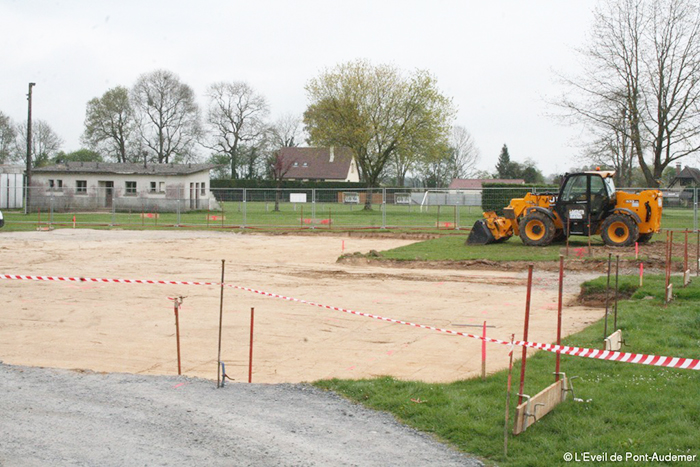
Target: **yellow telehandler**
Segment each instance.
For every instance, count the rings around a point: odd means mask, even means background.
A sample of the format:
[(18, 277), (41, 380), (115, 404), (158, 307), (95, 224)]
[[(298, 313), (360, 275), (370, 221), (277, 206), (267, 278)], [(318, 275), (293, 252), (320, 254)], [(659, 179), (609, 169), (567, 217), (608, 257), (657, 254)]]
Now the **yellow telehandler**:
[(646, 242), (660, 230), (662, 211), (662, 193), (658, 190), (645, 190), (638, 193), (616, 191), (613, 179), (615, 171), (589, 171), (565, 175), (559, 193), (526, 194), (523, 198), (512, 199), (504, 211), (504, 217), (498, 216), (494, 211), (484, 212), (484, 218), (475, 223), (467, 240), (466, 245), (482, 245), (506, 241), (513, 235), (519, 235), (525, 245), (544, 246), (572, 235), (600, 235), (607, 246), (628, 246), (638, 242)]

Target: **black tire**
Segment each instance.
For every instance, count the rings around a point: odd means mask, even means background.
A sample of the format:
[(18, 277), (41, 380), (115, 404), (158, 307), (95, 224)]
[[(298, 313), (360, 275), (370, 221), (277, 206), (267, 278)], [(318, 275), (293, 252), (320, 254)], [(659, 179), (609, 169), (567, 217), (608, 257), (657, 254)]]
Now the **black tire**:
[(607, 246), (624, 247), (633, 245), (639, 239), (639, 232), (637, 223), (629, 216), (622, 214), (613, 214), (604, 221), (601, 230), (601, 236)]
[(567, 237), (564, 231), (564, 229), (558, 229), (555, 234), (553, 239), (553, 243), (564, 242), (566, 241)]
[(546, 246), (551, 244), (556, 232), (553, 220), (542, 212), (533, 211), (522, 218), (519, 224), (520, 237), (524, 244), (531, 246)]
[(640, 243), (648, 243), (651, 239), (653, 235), (653, 231), (649, 233), (641, 234), (640, 233), (637, 241)]

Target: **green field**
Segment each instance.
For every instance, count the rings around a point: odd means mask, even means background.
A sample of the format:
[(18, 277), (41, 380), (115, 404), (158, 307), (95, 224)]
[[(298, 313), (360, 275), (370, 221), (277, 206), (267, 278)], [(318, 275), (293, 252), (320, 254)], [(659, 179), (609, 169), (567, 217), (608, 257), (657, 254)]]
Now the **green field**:
[[(661, 465), (699, 465), (700, 454), (700, 371), (672, 369), (625, 363), (618, 363), (563, 355), (560, 369), (573, 379), (576, 401), (571, 397), (520, 436), (508, 438), (508, 456), (504, 456), (504, 423), (507, 371), (500, 371), (483, 381), (475, 379), (446, 384), (430, 384), (397, 380), (388, 377), (366, 380), (328, 380), (315, 383), (319, 387), (338, 392), (353, 400), (375, 409), (386, 411), (419, 430), (430, 433), (464, 451), (482, 457), (486, 462), (506, 466), (548, 466), (565, 464), (563, 456), (568, 453), (649, 455), (657, 454), (696, 455), (693, 462), (668, 462)], [(665, 307), (662, 303), (664, 277), (646, 277), (643, 289), (637, 289), (637, 277), (622, 277), (623, 287), (635, 290), (631, 298), (619, 304), (618, 325), (627, 344), (624, 352), (695, 358), (700, 358), (700, 315), (696, 309), (700, 293), (700, 280), (683, 289), (674, 279), (675, 302)], [(527, 375), (524, 392), (532, 395), (554, 382), (555, 354), (540, 352), (527, 360)], [(603, 320), (564, 340), (565, 345), (593, 348), (602, 348)], [(602, 278), (583, 286), (595, 294), (605, 288)], [(514, 365), (514, 395), (517, 391), (520, 365)], [(518, 397), (511, 397), (509, 431)], [(621, 462), (596, 462), (595, 465), (617, 465)], [(625, 465), (646, 465), (646, 463), (628, 461)]]
[[(274, 211), (274, 202), (223, 202), (221, 211), (193, 211), (177, 213), (142, 212), (68, 212), (34, 211), (25, 215), (22, 211), (14, 210), (4, 211), (6, 228), (17, 230), (33, 229), (40, 225), (72, 226), (74, 216), (78, 227), (113, 226), (135, 228), (144, 227), (153, 228), (174, 227), (215, 228), (236, 229), (243, 228), (266, 229), (316, 229), (331, 230), (380, 229), (452, 231), (469, 229), (483, 214), (478, 206), (432, 206), (428, 207), (393, 205), (374, 205), (371, 211), (362, 210), (362, 206), (334, 203), (281, 204), (279, 211)], [(695, 218), (693, 209), (667, 208), (663, 212), (662, 227), (669, 229), (694, 229)]]

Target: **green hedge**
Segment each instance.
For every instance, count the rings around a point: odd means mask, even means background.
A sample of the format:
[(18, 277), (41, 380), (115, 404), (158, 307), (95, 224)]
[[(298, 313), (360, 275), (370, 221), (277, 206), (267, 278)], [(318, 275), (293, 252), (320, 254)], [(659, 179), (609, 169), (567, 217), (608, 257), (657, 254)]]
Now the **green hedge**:
[(484, 212), (490, 211), (494, 211), (499, 215), (503, 215), (503, 209), (509, 205), (511, 199), (524, 197), (527, 193), (535, 191), (539, 193), (549, 192), (550, 193), (558, 193), (558, 186), (554, 185), (546, 185), (542, 184), (536, 185), (517, 185), (502, 183), (484, 183), (482, 187), (482, 208)]

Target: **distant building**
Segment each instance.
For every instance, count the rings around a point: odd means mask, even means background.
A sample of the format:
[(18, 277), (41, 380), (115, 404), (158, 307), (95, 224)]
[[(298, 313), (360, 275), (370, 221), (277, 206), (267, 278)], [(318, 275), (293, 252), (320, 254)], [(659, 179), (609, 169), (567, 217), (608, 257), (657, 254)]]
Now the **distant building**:
[(128, 163), (79, 162), (66, 163), (33, 169), (30, 202), (33, 208), (51, 204), (55, 210), (78, 210), (113, 209), (122, 211), (143, 209), (175, 212), (180, 211), (218, 208), (216, 201), (210, 190), (210, 171), (218, 166), (211, 164), (156, 164), (148, 165)]
[(526, 181), (523, 179), (453, 179), (448, 188), (451, 189), (476, 190), (481, 190), (483, 185), (483, 184), (496, 183), (524, 185)]
[(289, 169), (284, 176), (283, 180), (316, 181), (360, 182), (359, 173), (353, 152), (350, 148), (344, 147), (315, 148), (311, 147), (288, 147), (281, 150), (280, 156), (284, 163), (289, 165)]
[(690, 167), (686, 167), (681, 170), (681, 165), (680, 163), (676, 165), (677, 174), (671, 181), (668, 188), (693, 187), (691, 188), (700, 187), (700, 170), (695, 168)]
[(18, 209), (23, 207), (24, 185), (24, 169), (22, 166), (4, 165), (0, 165), (0, 209)]

